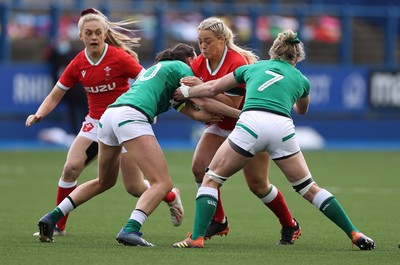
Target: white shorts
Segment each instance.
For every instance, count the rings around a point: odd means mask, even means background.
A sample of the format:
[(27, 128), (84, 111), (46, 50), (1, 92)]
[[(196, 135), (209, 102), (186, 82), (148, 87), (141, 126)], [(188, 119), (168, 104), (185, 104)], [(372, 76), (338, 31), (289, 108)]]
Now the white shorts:
[(203, 133), (208, 133), (215, 134), (224, 138), (227, 138), (232, 131), (233, 130), (226, 130), (219, 128), (217, 124), (213, 124), (211, 125), (206, 127)]
[(98, 130), (98, 140), (109, 146), (121, 146), (123, 142), (136, 138), (143, 135), (154, 135), (154, 133), (151, 125), (148, 121), (146, 116), (139, 111), (131, 107), (125, 106), (117, 107), (107, 108), (100, 120), (100, 124)]
[[(99, 120), (91, 118), (90, 116), (86, 116), (81, 128), (80, 133), (79, 131), (78, 136), (82, 136), (91, 140), (95, 142), (98, 142), (98, 138), (97, 134), (99, 122)], [(126, 153), (128, 151), (124, 148), (122, 148), (122, 153)]]
[(296, 139), (293, 121), (290, 118), (263, 111), (246, 111), (241, 113), (240, 117), (236, 124), (236, 126), (228, 138), (235, 144), (246, 151), (254, 155), (259, 152), (267, 151), (272, 159), (276, 159), (291, 155), (301, 150)]
[(90, 116), (86, 116), (84, 122), (82, 122), (82, 126), (78, 136), (82, 136), (96, 142), (98, 141), (97, 137), (97, 133), (99, 120), (91, 118)]

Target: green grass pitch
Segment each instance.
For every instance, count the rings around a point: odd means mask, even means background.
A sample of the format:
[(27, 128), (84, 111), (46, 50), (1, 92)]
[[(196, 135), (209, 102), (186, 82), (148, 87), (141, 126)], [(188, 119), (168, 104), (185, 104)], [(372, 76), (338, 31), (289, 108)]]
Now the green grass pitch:
[[(356, 226), (363, 232), (374, 239), (377, 247), (374, 251), (364, 252), (352, 247), (350, 241), (343, 232), (326, 218), (312, 205), (295, 193), (274, 164), (270, 171), (270, 179), (282, 192), (294, 216), (302, 226), (303, 234), (292, 246), (276, 246), (280, 233), (280, 225), (275, 217), (248, 189), (241, 173), (236, 174), (222, 186), (222, 197), (231, 228), (229, 235), (225, 237), (217, 237), (205, 242), (205, 249), (174, 249), (170, 245), (186, 237), (186, 233), (192, 230), (195, 208), (196, 187), (190, 170), (192, 151), (165, 151), (170, 173), (176, 186), (180, 189), (185, 209), (185, 218), (181, 227), (174, 227), (169, 220), (169, 212), (166, 204), (162, 203), (150, 217), (143, 227), (144, 238), (155, 244), (156, 248), (126, 247), (117, 245), (115, 236), (128, 219), (137, 199), (126, 194), (120, 178), (115, 187), (79, 207), (70, 214), (66, 237), (56, 237), (55, 244), (41, 243), (32, 234), (37, 231), (37, 223), (40, 217), (54, 208), (57, 182), (66, 156), (66, 151), (0, 151), (0, 264), (175, 264), (230, 264), (297, 264), (400, 264), (400, 250), (398, 246), (400, 239), (400, 151), (304, 151), (305, 155), (314, 178), (319, 185), (326, 188), (335, 195)], [(80, 176), (79, 183), (95, 177), (97, 168), (95, 162)]]

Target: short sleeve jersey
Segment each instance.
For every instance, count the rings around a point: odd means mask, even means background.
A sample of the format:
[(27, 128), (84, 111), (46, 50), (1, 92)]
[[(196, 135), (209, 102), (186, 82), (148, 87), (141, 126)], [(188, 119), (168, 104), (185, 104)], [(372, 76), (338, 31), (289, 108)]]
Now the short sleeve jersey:
[(172, 97), (175, 90), (180, 87), (180, 79), (187, 76), (194, 76), (193, 72), (187, 64), (181, 61), (176, 60), (174, 61), (161, 61), (149, 68), (130, 87), (129, 91), (119, 97), (110, 107), (121, 106), (130, 106), (140, 111), (147, 116), (149, 122), (153, 123), (154, 117), (169, 110), (171, 108), (176, 108), (184, 102), (176, 102)]
[(129, 78), (135, 79), (139, 74), (143, 68), (132, 56), (122, 49), (106, 44), (105, 49), (100, 59), (95, 64), (90, 58), (85, 50), (81, 51), (68, 65), (56, 85), (64, 90), (68, 90), (77, 83), (81, 83), (86, 93), (88, 100), (89, 116), (95, 119), (99, 119), (109, 104), (113, 103), (120, 95), (129, 89)]
[(246, 83), (246, 96), (244, 105), (242, 111), (253, 110), (264, 110), (268, 111), (289, 117), (291, 117), (291, 108), (298, 99), (308, 96), (310, 91), (310, 84), (308, 79), (296, 68), (286, 62), (278, 60), (263, 60), (247, 66), (242, 66), (234, 71), (234, 77), (239, 84)]
[[(209, 61), (203, 55), (199, 55), (191, 64), (191, 67), (193, 71), (195, 76), (199, 78), (204, 82), (217, 79), (227, 74), (232, 72), (240, 66), (248, 64), (244, 57), (232, 49), (226, 48), (224, 52), (223, 56), (217, 68), (213, 72), (209, 66)], [(218, 127), (222, 129), (228, 130), (232, 130), (235, 126), (237, 119), (228, 117), (225, 117), (222, 121), (217, 123)], [(243, 96), (245, 93), (245, 85), (241, 85), (224, 93), (234, 95), (239, 95)]]

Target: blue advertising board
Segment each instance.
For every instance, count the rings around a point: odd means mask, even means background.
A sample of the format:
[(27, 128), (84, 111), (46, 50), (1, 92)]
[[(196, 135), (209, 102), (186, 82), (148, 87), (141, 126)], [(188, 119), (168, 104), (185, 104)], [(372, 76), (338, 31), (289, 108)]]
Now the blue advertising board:
[[(357, 69), (329, 68), (308, 68), (302, 69), (303, 73), (309, 78), (311, 85), (311, 94), (310, 113), (333, 112), (361, 112), (366, 110), (368, 106), (368, 79), (367, 70), (362, 68)], [(21, 66), (0, 67), (0, 75), (2, 90), (2, 95), (0, 98), (0, 113), (28, 113), (36, 110), (38, 106), (48, 94), (54, 85), (47, 65), (19, 65)]]
[(302, 69), (302, 71), (310, 81), (311, 86), (309, 114), (343, 113), (348, 113), (363, 112), (367, 110), (368, 106), (368, 85), (367, 81), (368, 73), (366, 69), (362, 68), (357, 68), (321, 67), (316, 68), (308, 68)]
[(375, 71), (371, 73), (369, 80), (370, 86), (369, 101), (371, 108), (376, 109), (385, 110), (393, 110), (399, 112), (400, 108), (400, 72), (388, 71)]
[[(293, 118), (297, 127), (311, 127), (327, 141), (400, 141), (400, 113), (398, 109), (400, 105), (399, 73), (380, 71), (373, 71), (366, 68), (316, 67), (303, 67), (299, 65), (300, 70), (309, 78), (311, 85), (311, 101), (309, 111), (306, 115), (293, 114)], [(15, 65), (13, 66), (0, 66), (1, 91), (0, 104), (0, 141), (17, 140), (37, 140), (41, 130), (48, 128), (60, 128), (68, 130), (68, 120), (65, 109), (65, 105), (61, 104), (41, 122), (28, 128), (25, 127), (25, 120), (28, 115), (35, 112), (37, 108), (53, 87), (53, 83), (50, 73), (50, 69), (45, 65)], [(203, 128), (202, 124), (192, 120), (172, 110), (159, 116), (158, 121), (153, 127), (157, 137), (160, 141), (177, 143), (188, 142), (192, 147), (196, 142)]]
[(54, 86), (48, 65), (27, 65), (6, 65), (0, 66), (0, 84), (1, 88), (0, 107), (0, 140), (3, 141), (18, 139), (25, 140), (36, 140), (39, 132), (42, 128), (57, 127), (65, 128), (67, 124), (65, 115), (63, 114), (64, 104), (61, 103), (48, 117), (41, 122), (29, 128), (25, 128), (25, 120), (28, 115), (36, 112), (38, 107)]
[(48, 94), (54, 85), (50, 74), (49, 69), (46, 65), (20, 65), (14, 66), (0, 66), (0, 75), (2, 95), (0, 98), (0, 113), (28, 113), (36, 110), (39, 105)]

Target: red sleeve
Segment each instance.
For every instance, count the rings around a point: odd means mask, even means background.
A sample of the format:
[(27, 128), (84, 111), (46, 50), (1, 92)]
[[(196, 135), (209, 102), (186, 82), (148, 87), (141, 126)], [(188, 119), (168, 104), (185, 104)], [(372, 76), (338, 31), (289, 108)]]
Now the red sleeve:
[(133, 79), (135, 79), (142, 70), (143, 68), (143, 66), (139, 64), (139, 62), (130, 55), (130, 54), (123, 50), (121, 50), (120, 58), (122, 62), (121, 66), (122, 65), (128, 66), (123, 68), (126, 76), (128, 76)]
[(79, 82), (78, 77), (77, 79), (76, 71), (77, 67), (76, 66), (77, 56), (70, 62), (63, 72), (57, 84), (58, 85), (62, 88), (62, 89), (67, 90), (72, 87), (77, 83)]

